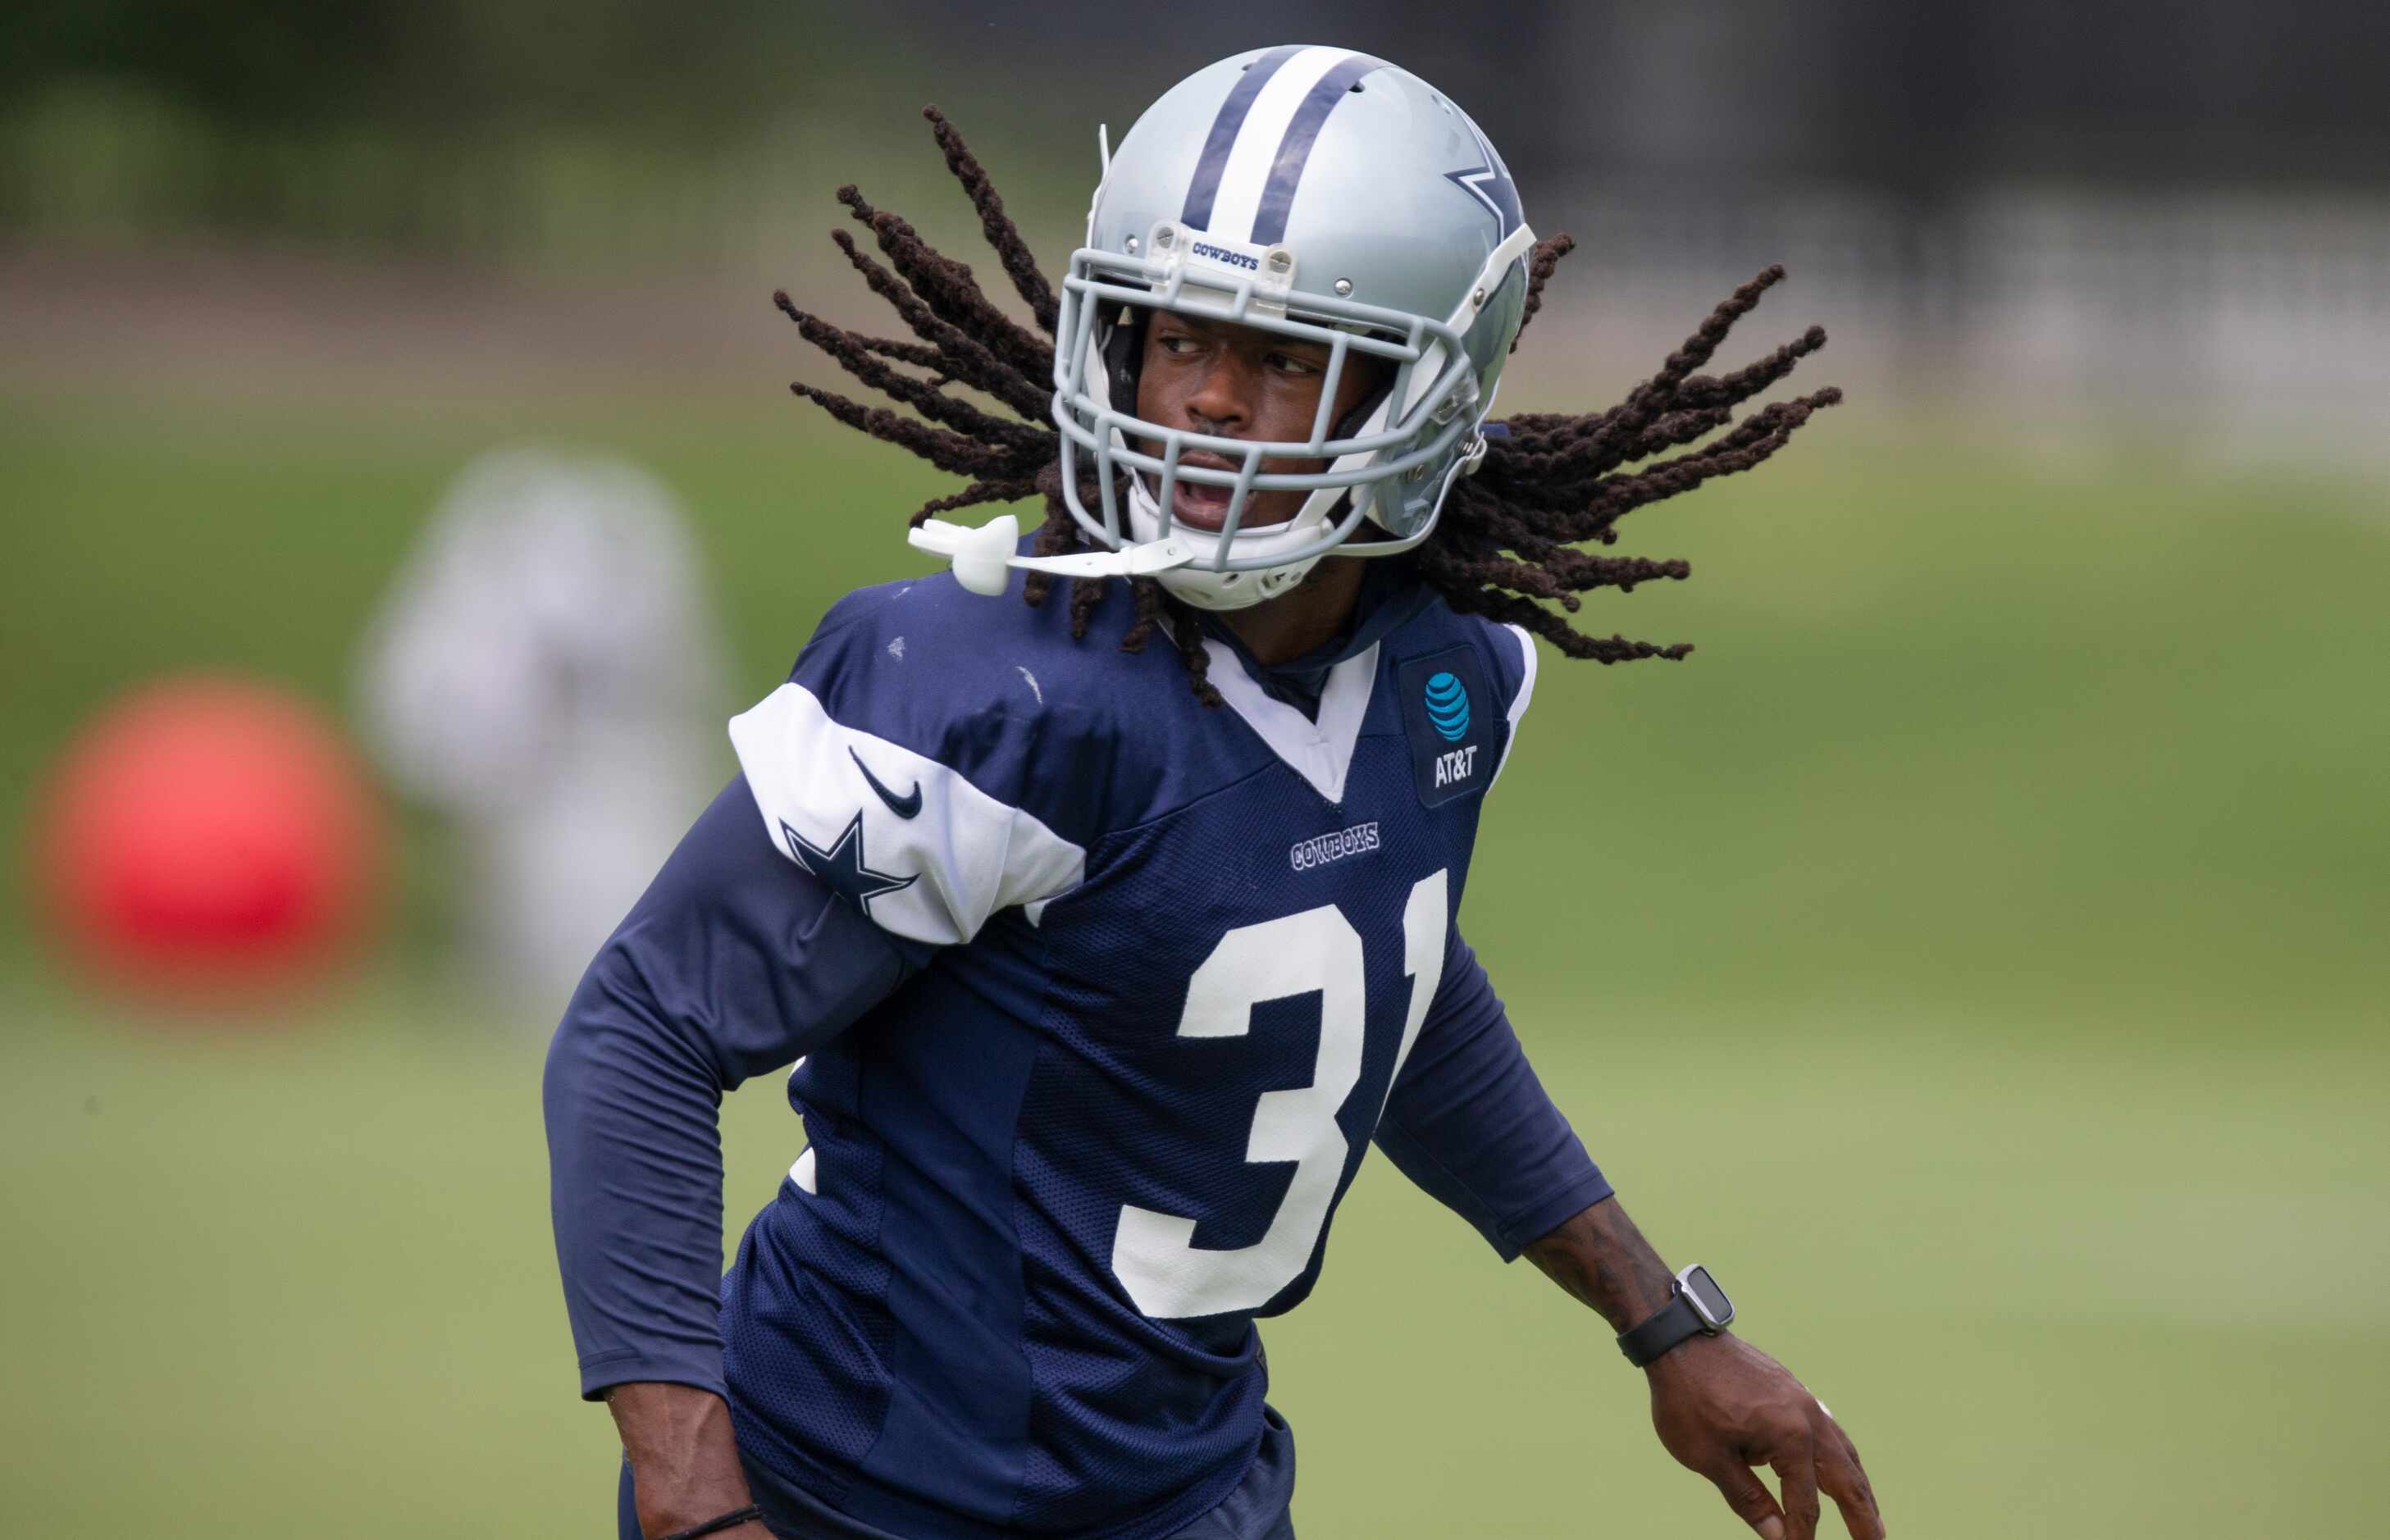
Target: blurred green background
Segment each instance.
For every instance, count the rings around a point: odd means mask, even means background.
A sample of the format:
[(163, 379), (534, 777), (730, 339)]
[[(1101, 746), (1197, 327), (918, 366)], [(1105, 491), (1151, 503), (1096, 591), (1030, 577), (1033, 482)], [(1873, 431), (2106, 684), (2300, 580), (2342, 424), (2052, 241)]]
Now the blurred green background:
[[(1488, 812), (1464, 918), (1548, 1083), (1667, 1255), (1709, 1263), (1739, 1298), (1748, 1333), (1805, 1377), (1853, 1431), (1897, 1534), (2233, 1536), (2371, 1534), (2379, 1427), (2390, 1410), (2390, 734), (2385, 480), (2362, 453), (2231, 456), (2076, 383), (2062, 443), (2024, 430), (2049, 405), (1908, 353), (1947, 318), (1886, 319), (1830, 282), (1822, 310), (1839, 339), (1810, 372), (1855, 389), (1774, 465), (1634, 516), (1623, 549), (1690, 558), (1697, 578), (1589, 604), (1600, 626), (1701, 648), (1684, 665), (1545, 666), (1517, 757)], [(83, 56), (12, 83), (0, 367), (0, 825), (16, 871), (45, 767), (93, 710), (138, 681), (196, 666), (253, 673), (346, 711), (362, 629), (446, 482), (495, 442), (599, 447), (653, 468), (688, 507), (746, 699), (765, 693), (836, 595), (921, 566), (900, 542), (901, 513), (942, 486), (888, 448), (826, 428), (779, 387), (827, 374), (761, 302), (772, 279), (872, 316), (797, 238), (851, 163), (952, 250), (971, 235), (908, 110), (956, 78), (992, 100), (1061, 78), (1041, 42), (966, 71), (967, 12), (929, 6), (857, 43), (869, 68), (842, 78), (799, 12), (777, 59), (816, 88), (770, 115), (774, 70), (700, 49), (649, 97), (606, 97), (680, 29), (635, 32), (532, 94), (514, 146), (585, 136), (588, 179), (400, 199), (458, 173), (440, 137), (482, 124), (471, 99), (392, 87), (414, 116), (328, 96), (301, 113), (268, 70), (251, 114), (154, 65)], [(1, 953), (0, 1308), (13, 1392), (0, 1403), (0, 1533), (610, 1535), (616, 1454), (603, 1410), (581, 1404), (549, 1245), (536, 1078), (552, 1012), (501, 1006), (453, 966), (455, 840), (418, 811), (405, 821), (387, 943), (323, 996), (266, 1015), (172, 1013), (95, 991), (55, 963), (22, 888), (8, 892)], [(1711, 1489), (1668, 1462), (1600, 1322), (1484, 1246), (1373, 1158), (1342, 1212), (1320, 1290), (1265, 1334), (1304, 1460), (1297, 1519), (1307, 1537), (1740, 1534)], [(1140, 53), (1130, 83), (983, 116), (975, 136), (1052, 263), (1069, 244), (1087, 120), (1124, 123), (1151, 89), (1232, 45), (1177, 38)], [(1659, 357), (1615, 334), (1599, 244), (1523, 351), (1511, 407), (1589, 406)], [(769, 1197), (799, 1139), (774, 1077), (726, 1105), (732, 1231)], [(505, 81), (572, 28), (526, 6), (517, 45), (395, 28), (426, 76), (469, 58)], [(1754, 353), (1815, 314), (1796, 276), (1728, 351)], [(144, 181), (175, 144), (218, 169), (178, 202)], [(1530, 212), (1564, 227), (1595, 199), (1528, 185)], [(311, 203), (299, 172), (344, 145), (361, 160)], [(739, 209), (657, 204), (665, 186), (736, 188)], [(789, 187), (752, 180), (777, 147), (804, 169)], [(258, 35), (289, 39), (304, 23), (257, 6)], [(150, 132), (169, 109), (207, 130)]]

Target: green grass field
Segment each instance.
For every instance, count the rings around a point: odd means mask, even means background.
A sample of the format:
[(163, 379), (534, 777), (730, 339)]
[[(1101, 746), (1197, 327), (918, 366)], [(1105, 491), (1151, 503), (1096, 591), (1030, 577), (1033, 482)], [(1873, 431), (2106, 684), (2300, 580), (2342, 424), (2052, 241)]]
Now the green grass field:
[[(1741, 1296), (1749, 1334), (1801, 1371), (1846, 1421), (1869, 1461), (1895, 1534), (1939, 1536), (2322, 1536), (2372, 1533), (2370, 1479), (2390, 1396), (2390, 1210), (2381, 1123), (2390, 1068), (2379, 1045), (2254, 1038), (2243, 1045), (2001, 1040), (2000, 1022), (1928, 1015), (1615, 1013), (1570, 995), (1518, 1002), (1538, 1063), (1642, 1218), (1677, 1255), (1707, 1259)], [(15, 1388), (0, 1421), (10, 1534), (598, 1535), (614, 1461), (603, 1412), (579, 1404), (547, 1241), (534, 1048), (393, 991), (295, 1035), (251, 1042), (127, 1032), (79, 1007), (42, 1004), (19, 1016), (0, 1110), (12, 1260), (4, 1291)], [(1521, 1264), (1509, 1269), (1374, 1157), (1341, 1214), (1323, 1286), (1302, 1310), (1267, 1328), (1278, 1399), (1299, 1431), (1306, 1535), (1729, 1535), (1740, 1531), (1706, 1486), (1669, 1464), (1601, 1325)], [(796, 1144), (777, 1084), (759, 1081), (730, 1101), (731, 1208), (742, 1216), (767, 1198)]]
[[(2178, 468), (2156, 455), (2038, 469), (1954, 438), (1919, 446), (1857, 415), (1822, 420), (1777, 467), (1635, 517), (1624, 549), (1691, 558), (1696, 580), (1594, 602), (1602, 627), (1702, 647), (1690, 663), (1603, 670), (1551, 661), (1485, 829), (1463, 918), (1555, 1092), (1663, 1249), (1716, 1268), (1756, 1339), (1805, 1375), (1854, 1431), (1897, 1534), (1936, 1536), (2321, 1536), (2370, 1533), (2390, 1361), (2390, 713), (2383, 708), (2390, 535), (2375, 484)], [(0, 1404), (0, 1533), (34, 1534), (608, 1534), (613, 1453), (603, 1411), (581, 1405), (548, 1244), (536, 1082), (544, 1020), (511, 1020), (437, 982), (443, 845), (410, 825), (393, 948), (350, 990), (273, 1025), (161, 1022), (74, 990), (42, 963), (17, 897), (0, 982), (0, 1226), (10, 1393)], [(700, 520), (748, 693), (766, 690), (836, 592), (916, 567), (894, 526), (927, 481), (879, 447), (821, 436), (797, 413), (700, 402), (373, 404), (65, 398), (0, 391), (0, 811), (16, 864), (26, 802), (71, 724), (111, 691), (169, 667), (237, 666), (341, 702), (359, 629), (417, 523), (463, 459), (502, 434), (615, 445), (662, 472)], [(1667, 1462), (1602, 1326), (1523, 1267), (1507, 1268), (1374, 1158), (1342, 1212), (1318, 1293), (1267, 1332), (1279, 1398), (1299, 1432), (1306, 1537), (1741, 1534), (1709, 1487)], [(727, 1115), (734, 1224), (765, 1200), (796, 1147), (776, 1084), (734, 1096)]]

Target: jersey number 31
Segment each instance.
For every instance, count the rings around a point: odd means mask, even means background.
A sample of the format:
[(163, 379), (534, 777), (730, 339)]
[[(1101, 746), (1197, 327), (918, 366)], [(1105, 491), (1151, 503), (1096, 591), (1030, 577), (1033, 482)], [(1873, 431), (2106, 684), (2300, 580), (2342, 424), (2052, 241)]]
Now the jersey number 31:
[[(1191, 1244), (1197, 1220), (1124, 1204), (1113, 1243), (1111, 1267), (1141, 1314), (1163, 1320), (1259, 1309), (1304, 1271), (1328, 1218), (1350, 1149), (1336, 1119), (1359, 1079), (1366, 1036), (1367, 999), (1362, 938), (1337, 905), (1330, 905), (1227, 931), (1192, 976), (1177, 1035), (1215, 1039), (1247, 1034), (1256, 1005), (1306, 994), (1320, 995), (1318, 1047), (1312, 1084), (1260, 1094), (1245, 1151), (1248, 1162), (1294, 1162), (1296, 1172), (1262, 1239), (1239, 1249), (1206, 1249)], [(1405, 972), (1410, 991), (1401, 1040), (1387, 1083), (1389, 1092), (1413, 1046), (1442, 978), (1447, 926), (1446, 873), (1440, 870), (1414, 884), (1404, 912)]]

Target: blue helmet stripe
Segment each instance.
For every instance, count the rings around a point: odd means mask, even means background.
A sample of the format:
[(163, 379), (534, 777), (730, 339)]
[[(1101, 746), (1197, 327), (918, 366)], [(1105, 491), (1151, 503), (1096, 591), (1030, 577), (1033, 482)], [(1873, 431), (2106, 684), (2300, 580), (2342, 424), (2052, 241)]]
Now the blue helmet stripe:
[(1208, 232), (1215, 200), (1229, 155), (1256, 97), (1269, 80), (1290, 58), (1304, 51), (1303, 45), (1287, 45), (1264, 53), (1249, 66), (1221, 106), (1206, 138), (1182, 212), (1182, 224)]
[(1364, 76), (1386, 66), (1383, 60), (1355, 53), (1339, 61), (1321, 77), (1296, 109), (1288, 125), (1259, 202), (1251, 238), (1255, 245), (1272, 246), (1283, 238), (1291, 201), (1317, 136), (1332, 110)]

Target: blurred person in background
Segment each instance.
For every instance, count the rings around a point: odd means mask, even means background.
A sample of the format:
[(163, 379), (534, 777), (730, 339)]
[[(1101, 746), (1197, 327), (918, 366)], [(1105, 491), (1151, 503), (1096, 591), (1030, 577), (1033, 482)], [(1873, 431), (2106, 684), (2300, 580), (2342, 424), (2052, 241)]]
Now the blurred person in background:
[[(619, 1529), (640, 1534), (1274, 1540), (1292, 1534), (1293, 1436), (1271, 1406), (1256, 1318), (1291, 1309), (1321, 1271), (1329, 1219), (1373, 1139), (1416, 1184), (1605, 1316), (1647, 1383), (1661, 1440), (1769, 1540), (1809, 1540), (1827, 1493), (1857, 1537), (1885, 1533), (1855, 1447), (1797, 1379), (1726, 1329), (1734, 1309), (1702, 1267), (1667, 1268), (1537, 1081), (1477, 959), (1454, 924), (1482, 808), (1530, 701), (1539, 636), (1568, 657), (1613, 663), (1689, 651), (1579, 632), (1567, 618), (1584, 592), (1686, 575), (1683, 564), (1585, 554), (1624, 512), (1767, 459), (1833, 391), (1732, 414), (1792, 370), (1820, 331), (1722, 378), (1696, 372), (1780, 270), (1739, 289), (1656, 375), (1610, 413), (1489, 418), (1502, 366), (1569, 241), (1536, 241), (1503, 164), (1472, 122), (1417, 76), (1343, 48), (1277, 47), (1235, 56), (1181, 82), (1122, 141), (1059, 301), (960, 138), (932, 112), (940, 142), (1040, 333), (1020, 327), (902, 221), (842, 192), (893, 268), (844, 247), (919, 340), (862, 338), (781, 302), (806, 337), (919, 419), (799, 386), (835, 417), (971, 480), (915, 515), (915, 543), (954, 558), (955, 572), (854, 593), (831, 609), (784, 686), (730, 725), (741, 766), (588, 969), (551, 1046), (546, 1086), (557, 1241), (586, 1396), (609, 1400), (625, 1448)], [(720, 1277), (720, 1095), (790, 1060), (808, 1146)], [(1047, 523), (1022, 543), (1009, 514), (974, 532), (930, 516), (1041, 494)], [(970, 385), (1019, 420), (947, 392)]]
[(392, 590), (364, 651), (361, 697), (367, 738), (400, 792), (453, 818), (468, 850), (466, 938), (479, 963), (509, 999), (551, 1000), (569, 989), (673, 844), (713, 778), (724, 649), (680, 507), (653, 476), (618, 460), (515, 447), (483, 455), (456, 478)]

